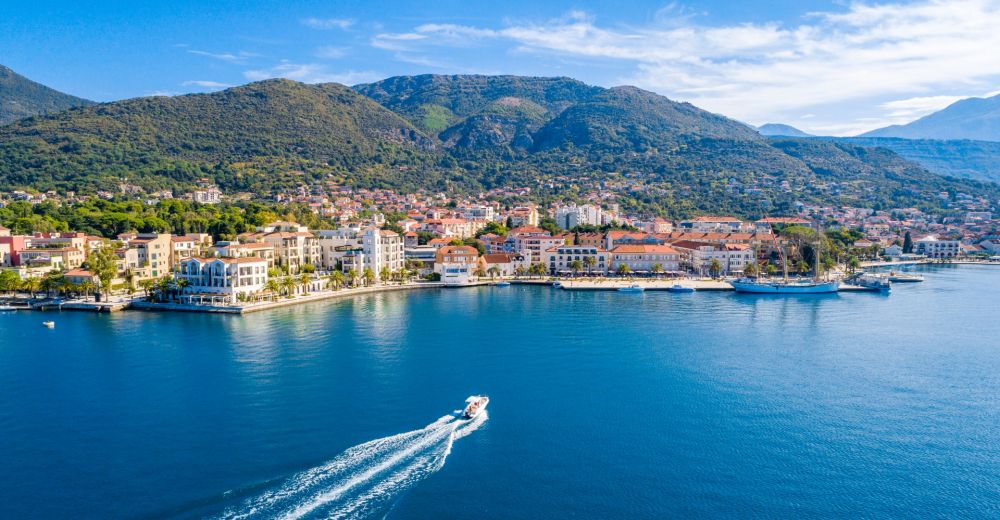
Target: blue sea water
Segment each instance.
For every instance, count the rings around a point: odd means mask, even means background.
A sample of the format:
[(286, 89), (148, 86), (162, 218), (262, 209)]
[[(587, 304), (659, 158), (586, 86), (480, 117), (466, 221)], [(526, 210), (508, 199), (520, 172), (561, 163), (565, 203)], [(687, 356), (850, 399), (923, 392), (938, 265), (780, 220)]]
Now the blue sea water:
[[(867, 294), (785, 297), (708, 293), (696, 294), (584, 292), (520, 286), (379, 294), (240, 316), (127, 312), (110, 315), (17, 312), (0, 314), (0, 518), (322, 517), (331, 515), (415, 518), (914, 517), (1000, 517), (1000, 267), (929, 267), (923, 284), (896, 285), (891, 295)], [(490, 395), (489, 415), (473, 425), (447, 416), (476, 392)], [(45, 318), (57, 321), (53, 331), (39, 325)]]

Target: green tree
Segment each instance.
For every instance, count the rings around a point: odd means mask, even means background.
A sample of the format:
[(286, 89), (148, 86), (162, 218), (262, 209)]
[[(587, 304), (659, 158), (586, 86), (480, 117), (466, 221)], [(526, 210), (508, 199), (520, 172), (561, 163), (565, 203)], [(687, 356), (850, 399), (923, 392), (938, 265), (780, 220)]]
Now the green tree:
[(299, 284), (303, 289), (303, 295), (308, 294), (308, 288), (311, 281), (311, 277), (308, 273), (304, 272), (299, 275)]
[(583, 262), (587, 270), (588, 277), (592, 274), (592, 270), (597, 264), (597, 259), (592, 256), (586, 256), (583, 258)]
[[(40, 290), (41, 286), (41, 279), (34, 277), (30, 277), (21, 282), (21, 288), (26, 291), (30, 294), (31, 298), (34, 298), (36, 293)], [(14, 274), (13, 272), (10, 273)]]
[(383, 266), (380, 270), (379, 274), (379, 278), (380, 278), (383, 284), (387, 285), (391, 279), (392, 275), (392, 271), (387, 266)]
[(903, 242), (902, 249), (903, 254), (913, 254), (913, 242), (910, 231), (906, 231)]
[(756, 276), (758, 271), (757, 267), (754, 262), (750, 262), (744, 267), (743, 274), (748, 277), (752, 277)]
[(344, 275), (341, 271), (337, 270), (332, 272), (328, 277), (330, 287), (334, 290), (338, 290), (344, 285), (345, 279)]
[(664, 272), (664, 268), (662, 264), (660, 263), (655, 263), (652, 267), (651, 265), (651, 270), (652, 274), (659, 276), (660, 274)]
[(371, 286), (374, 282), (376, 278), (375, 272), (369, 267), (365, 267), (363, 271), (362, 275), (364, 282), (366, 286)]
[(264, 288), (272, 294), (272, 297), (276, 297), (280, 295), (281, 288), (281, 284), (278, 280), (274, 278), (270, 278), (264, 283)]
[(717, 278), (721, 275), (722, 267), (721, 262), (716, 258), (713, 258), (709, 265), (709, 273), (712, 278)]
[(100, 289), (106, 296), (110, 295), (112, 282), (118, 271), (118, 258), (114, 250), (110, 247), (102, 247), (90, 253), (88, 260), (88, 264), (90, 269), (97, 277), (100, 283)]
[(574, 260), (570, 263), (570, 267), (573, 273), (574, 277), (578, 274), (579, 271), (583, 269), (583, 262), (580, 260)]
[(631, 274), (632, 271), (629, 265), (625, 263), (620, 263), (616, 269), (616, 273), (618, 276), (625, 277)]
[(287, 297), (290, 298), (294, 295), (295, 290), (298, 286), (298, 282), (293, 276), (287, 276), (282, 279), (281, 283), (282, 287), (285, 291)]
[(0, 292), (7, 293), (15, 293), (21, 286), (21, 280), (16, 271), (10, 270), (0, 271)]

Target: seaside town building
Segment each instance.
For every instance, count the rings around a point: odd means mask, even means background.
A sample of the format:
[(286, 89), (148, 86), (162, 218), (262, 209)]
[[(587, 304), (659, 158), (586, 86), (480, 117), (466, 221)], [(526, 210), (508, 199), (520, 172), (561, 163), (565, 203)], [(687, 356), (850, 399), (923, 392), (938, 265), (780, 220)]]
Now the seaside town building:
[(960, 253), (960, 241), (956, 240), (943, 240), (934, 235), (929, 235), (914, 241), (914, 253), (920, 255), (936, 259), (957, 257)]
[(747, 244), (715, 244), (685, 240), (673, 242), (669, 245), (680, 253), (681, 268), (687, 267), (695, 273), (703, 276), (710, 275), (713, 260), (718, 262), (720, 270), (718, 274), (724, 276), (741, 274), (746, 266), (754, 262), (754, 252)]
[(610, 263), (610, 256), (608, 251), (600, 247), (585, 245), (560, 245), (547, 249), (544, 253), (543, 262), (549, 274), (558, 275), (573, 274), (573, 263), (579, 261), (581, 266), (578, 272), (583, 273), (601, 275), (607, 274)]
[(609, 272), (613, 272), (623, 265), (627, 265), (632, 272), (639, 273), (650, 273), (654, 271), (654, 266), (658, 266), (663, 272), (678, 272), (680, 268), (680, 253), (672, 247), (667, 245), (638, 245), (619, 245), (612, 250), (609, 268)]
[(189, 303), (237, 303), (241, 298), (245, 299), (263, 291), (266, 283), (268, 266), (266, 260), (255, 257), (231, 258), (209, 258), (193, 257), (181, 261), (175, 274), (176, 280), (183, 280), (182, 301)]
[(448, 285), (466, 285), (478, 279), (479, 255), (475, 247), (467, 246), (445, 246), (437, 250), (434, 266), (434, 272), (440, 275), (441, 281)]

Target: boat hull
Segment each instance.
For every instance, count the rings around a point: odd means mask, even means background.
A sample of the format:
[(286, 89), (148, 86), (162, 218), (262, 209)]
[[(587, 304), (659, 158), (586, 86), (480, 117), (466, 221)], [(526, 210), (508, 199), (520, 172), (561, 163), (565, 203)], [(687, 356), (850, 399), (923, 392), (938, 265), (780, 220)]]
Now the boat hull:
[(821, 294), (834, 293), (838, 292), (840, 285), (839, 281), (809, 283), (800, 283), (768, 282), (746, 281), (737, 280), (730, 283), (737, 292), (745, 293), (766, 294)]

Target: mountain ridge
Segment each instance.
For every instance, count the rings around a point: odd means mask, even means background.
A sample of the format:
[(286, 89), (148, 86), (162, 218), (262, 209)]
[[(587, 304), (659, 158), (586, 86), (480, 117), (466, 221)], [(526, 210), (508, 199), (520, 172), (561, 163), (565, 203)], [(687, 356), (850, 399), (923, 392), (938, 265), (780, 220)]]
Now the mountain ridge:
[(889, 126), (864, 133), (856, 137), (884, 137), (916, 139), (957, 140), (1000, 141), (1000, 94), (986, 98), (968, 98), (957, 101), (943, 109), (906, 124)]
[(34, 116), (48, 114), (75, 107), (93, 105), (93, 101), (66, 94), (31, 80), (17, 73), (4, 65), (0, 65), (0, 126), (22, 119)]

